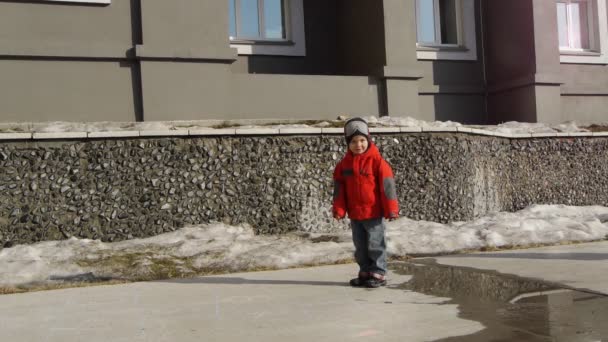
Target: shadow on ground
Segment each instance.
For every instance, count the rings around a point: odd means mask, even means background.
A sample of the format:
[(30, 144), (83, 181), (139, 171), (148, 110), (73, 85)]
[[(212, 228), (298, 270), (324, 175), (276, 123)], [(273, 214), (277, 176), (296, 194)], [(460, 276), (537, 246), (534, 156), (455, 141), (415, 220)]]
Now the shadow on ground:
[(317, 286), (340, 286), (345, 287), (349, 286), (347, 282), (315, 281), (282, 280), (271, 280), (265, 279), (261, 280), (253, 279), (248, 279), (240, 277), (199, 277), (201, 278), (178, 279), (163, 280), (159, 282), (166, 282), (186, 284), (211, 284), (248, 285), (294, 285)]

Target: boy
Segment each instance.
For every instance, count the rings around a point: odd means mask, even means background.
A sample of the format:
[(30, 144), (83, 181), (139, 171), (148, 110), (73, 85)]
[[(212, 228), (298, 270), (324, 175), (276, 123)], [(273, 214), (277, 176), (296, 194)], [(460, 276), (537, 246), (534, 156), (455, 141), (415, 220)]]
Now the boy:
[(355, 259), (359, 266), (358, 277), (351, 280), (349, 285), (357, 287), (364, 286), (371, 288), (375, 288), (386, 285), (387, 264), (386, 259), (385, 226), (383, 218), (391, 220), (398, 218), (398, 206), (395, 182), (391, 167), (381, 156), (376, 146), (370, 139), (368, 126), (365, 120), (358, 118), (352, 118), (345, 123), (344, 132), (348, 150), (346, 154), (336, 167), (334, 172), (333, 215), (335, 219), (341, 220), (348, 214), (351, 221), (352, 236), (355, 247)]

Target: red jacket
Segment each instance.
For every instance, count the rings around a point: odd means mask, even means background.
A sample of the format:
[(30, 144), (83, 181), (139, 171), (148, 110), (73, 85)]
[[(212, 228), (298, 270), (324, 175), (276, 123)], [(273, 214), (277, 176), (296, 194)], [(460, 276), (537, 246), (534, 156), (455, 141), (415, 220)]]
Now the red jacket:
[(343, 218), (347, 212), (350, 219), (361, 220), (383, 217), (388, 218), (397, 218), (399, 211), (394, 177), (391, 167), (381, 156), (375, 144), (370, 142), (367, 151), (359, 155), (355, 155), (349, 151), (336, 167), (333, 176), (334, 182), (333, 211), (334, 217)]

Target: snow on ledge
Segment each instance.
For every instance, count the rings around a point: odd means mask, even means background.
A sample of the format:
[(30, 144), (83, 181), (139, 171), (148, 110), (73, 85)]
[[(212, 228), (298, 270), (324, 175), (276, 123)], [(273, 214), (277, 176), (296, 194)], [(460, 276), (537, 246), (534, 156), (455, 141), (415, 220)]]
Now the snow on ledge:
[[(267, 135), (343, 135), (344, 117), (337, 121), (318, 121), (312, 124), (308, 121), (286, 120), (249, 120), (227, 121), (211, 120), (148, 122), (43, 122), (21, 123), (0, 123), (0, 141), (16, 140), (127, 138), (149, 137), (242, 136)], [(371, 134), (388, 134), (421, 133), (426, 134), (447, 133), (477, 135), (513, 139), (576, 137), (607, 137), (608, 132), (592, 132), (585, 128), (579, 127), (574, 121), (555, 125), (536, 123), (508, 122), (497, 125), (476, 125), (466, 126), (457, 122), (447, 121), (428, 122), (407, 117), (372, 117), (363, 117), (369, 122)]]

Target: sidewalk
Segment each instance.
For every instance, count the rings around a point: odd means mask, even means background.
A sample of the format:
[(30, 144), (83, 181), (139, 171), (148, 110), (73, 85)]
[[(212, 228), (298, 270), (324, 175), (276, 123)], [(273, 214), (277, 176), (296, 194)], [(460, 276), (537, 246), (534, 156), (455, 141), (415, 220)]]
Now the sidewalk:
[(389, 287), (409, 280), (407, 276), (392, 275), (388, 288), (370, 289), (349, 288), (347, 281), (358, 271), (355, 264), (344, 265), (203, 277), (193, 279), (94, 287), (0, 296), (0, 341), (166, 341), (171, 342), (194, 341), (250, 341), (282, 342), (311, 341), (430, 341), (456, 335), (468, 335), (484, 328), (479, 323), (458, 318), (457, 305), (448, 304), (440, 305), (445, 299)]
[[(358, 270), (355, 264), (203, 277), (189, 279), (70, 289), (0, 296), (0, 341), (226, 341), (290, 341), (432, 341), (454, 336), (470, 335), (483, 330), (484, 326), (476, 321), (464, 319), (455, 303), (446, 304), (447, 298), (440, 298), (395, 288), (411, 278), (391, 272), (388, 287), (373, 290), (348, 287), (347, 282)], [(569, 286), (608, 294), (608, 241), (596, 243), (438, 257), (437, 263), (487, 270), (561, 283)]]

